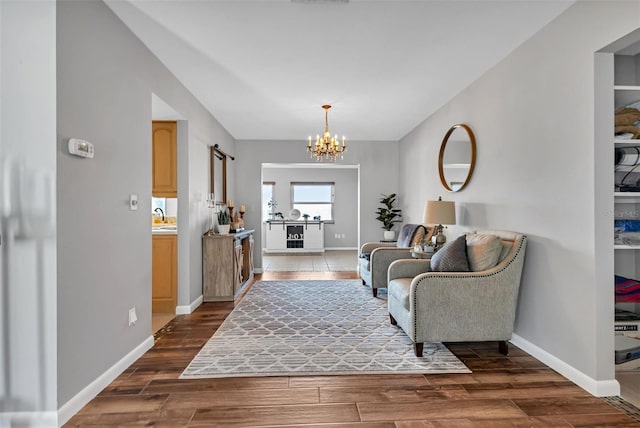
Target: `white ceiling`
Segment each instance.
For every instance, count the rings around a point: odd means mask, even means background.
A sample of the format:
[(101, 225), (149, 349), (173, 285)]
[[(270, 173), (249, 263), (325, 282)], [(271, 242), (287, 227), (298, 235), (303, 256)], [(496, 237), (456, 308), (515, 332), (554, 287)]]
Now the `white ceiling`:
[(329, 125), (332, 133), (344, 134), (348, 140), (398, 140), (572, 4), (573, 0), (376, 1), (372, 0), (330, 1), (301, 0), (224, 1), (212, 0), (107, 0), (107, 4), (236, 139), (287, 140), (305, 140), (308, 135), (323, 132), (324, 122), (323, 104), (330, 104)]

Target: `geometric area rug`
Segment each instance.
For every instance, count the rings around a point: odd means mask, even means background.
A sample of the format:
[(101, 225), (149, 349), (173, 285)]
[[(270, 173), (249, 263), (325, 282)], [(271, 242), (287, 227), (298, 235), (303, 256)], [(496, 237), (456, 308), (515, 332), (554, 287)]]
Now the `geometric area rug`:
[(401, 329), (390, 324), (386, 300), (372, 297), (370, 288), (363, 286), (359, 280), (313, 280), (309, 281), (257, 281), (179, 377), (186, 379), (232, 377), (361, 374), (426, 373), (470, 373), (469, 369), (441, 343), (424, 343), (423, 358), (415, 357), (412, 342)]

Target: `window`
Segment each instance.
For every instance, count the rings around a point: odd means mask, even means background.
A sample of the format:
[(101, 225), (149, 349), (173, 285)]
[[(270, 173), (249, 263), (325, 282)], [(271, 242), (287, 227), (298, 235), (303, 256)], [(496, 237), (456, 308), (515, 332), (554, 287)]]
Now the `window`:
[(268, 205), (268, 202), (273, 199), (274, 192), (275, 182), (270, 182), (264, 181), (262, 187), (262, 220), (265, 221), (270, 219), (271, 210)]
[(159, 208), (166, 214), (167, 210), (166, 209), (166, 198), (158, 198), (152, 197), (152, 203), (151, 210), (152, 214), (157, 214), (154, 210), (158, 208)]
[(329, 222), (333, 222), (334, 186), (335, 188), (335, 182), (291, 182), (291, 194), (292, 208), (297, 209), (303, 214), (309, 214), (309, 219), (312, 220), (319, 215), (322, 221)]

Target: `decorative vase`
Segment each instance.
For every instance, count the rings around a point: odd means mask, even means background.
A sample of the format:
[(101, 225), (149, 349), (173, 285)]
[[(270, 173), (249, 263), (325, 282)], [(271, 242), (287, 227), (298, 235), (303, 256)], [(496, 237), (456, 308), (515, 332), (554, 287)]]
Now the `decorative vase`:
[(224, 235), (229, 234), (230, 229), (230, 225), (228, 224), (224, 224), (226, 225), (218, 225), (218, 230), (219, 234)]
[(395, 231), (391, 230), (387, 231), (388, 230), (385, 230), (383, 236), (384, 236), (384, 240), (391, 241), (395, 239)]

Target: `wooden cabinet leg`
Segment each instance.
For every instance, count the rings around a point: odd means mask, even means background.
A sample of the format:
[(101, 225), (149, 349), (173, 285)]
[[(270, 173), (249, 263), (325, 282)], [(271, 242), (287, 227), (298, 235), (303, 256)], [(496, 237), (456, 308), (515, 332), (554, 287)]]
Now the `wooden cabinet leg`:
[(372, 286), (372, 291), (374, 299), (376, 296), (377, 298), (377, 288), (373, 288)]
[(498, 343), (498, 347), (499, 353), (503, 354), (504, 355), (508, 355), (508, 342), (506, 341), (499, 341)]
[(395, 326), (396, 324), (397, 326), (397, 322), (395, 318), (390, 314), (389, 313), (390, 323)]
[(415, 355), (418, 357), (422, 357), (423, 355), (423, 343), (414, 343), (414, 347)]

